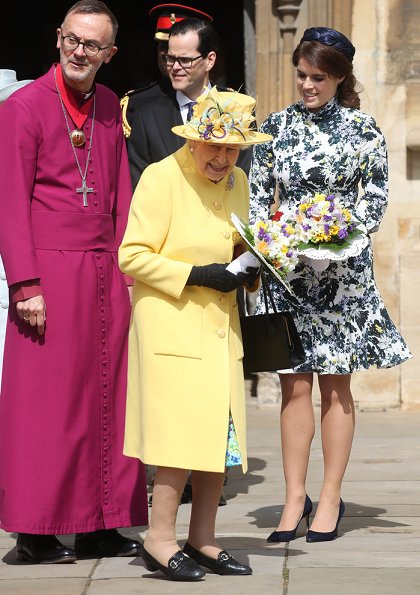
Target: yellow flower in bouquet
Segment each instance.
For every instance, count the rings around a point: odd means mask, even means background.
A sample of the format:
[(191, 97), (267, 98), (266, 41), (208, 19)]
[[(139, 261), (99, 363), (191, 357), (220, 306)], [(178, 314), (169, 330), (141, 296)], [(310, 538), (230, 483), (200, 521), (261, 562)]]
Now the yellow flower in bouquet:
[(333, 195), (318, 193), (313, 196), (315, 197), (306, 200), (298, 205), (295, 212), (296, 228), (303, 244), (318, 244), (322, 243), (335, 244), (342, 246), (355, 230), (357, 226), (357, 222), (353, 220), (349, 210), (342, 206), (337, 198)]

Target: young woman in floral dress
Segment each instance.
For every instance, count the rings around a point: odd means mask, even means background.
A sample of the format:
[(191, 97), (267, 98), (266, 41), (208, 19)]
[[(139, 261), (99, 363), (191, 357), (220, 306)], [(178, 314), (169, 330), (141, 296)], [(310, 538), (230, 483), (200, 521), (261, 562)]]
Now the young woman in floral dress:
[[(308, 523), (313, 505), (304, 488), (315, 425), (312, 398), (313, 376), (317, 373), (321, 397), (321, 432), (324, 463), (324, 476), (317, 509), (306, 537), (307, 542), (334, 540), (345, 507), (341, 497), (341, 485), (351, 450), (355, 420), (354, 405), (350, 387), (351, 373), (373, 367), (386, 368), (400, 364), (412, 356), (390, 318), (374, 281), (371, 242), (359, 255), (342, 261), (332, 261), (322, 272), (306, 258), (287, 276), (296, 298), (285, 295), (281, 285), (271, 280), (272, 288), (279, 310), (292, 310), (305, 348), (306, 362), (280, 375), (282, 396), (281, 427), (283, 466), (286, 484), (286, 500), (279, 526), (268, 538), (268, 542), (284, 542), (295, 538), (299, 522), (305, 517)], [(335, 195), (347, 209), (366, 226), (369, 235), (378, 230), (387, 205), (387, 151), (384, 137), (371, 116), (361, 111), (352, 64), (355, 48), (341, 32), (323, 27), (306, 29), (292, 57), (297, 75), (297, 87), (302, 99), (284, 110), (268, 116), (259, 130), (273, 136), (273, 142), (254, 147), (253, 163), (250, 175), (251, 198), (250, 221), (269, 215), (277, 188), (280, 205), (294, 206), (318, 192)]]

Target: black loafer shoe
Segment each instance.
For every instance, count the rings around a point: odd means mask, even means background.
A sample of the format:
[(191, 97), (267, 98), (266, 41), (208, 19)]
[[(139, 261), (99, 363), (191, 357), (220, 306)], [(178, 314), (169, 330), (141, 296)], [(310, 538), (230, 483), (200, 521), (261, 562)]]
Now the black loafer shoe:
[(184, 553), (186, 554), (201, 566), (203, 566), (215, 573), (221, 575), (251, 575), (252, 571), (251, 567), (240, 563), (224, 550), (220, 552), (217, 559), (211, 558), (203, 554), (188, 543), (187, 541), (183, 549)]
[(205, 575), (204, 570), (193, 560), (187, 556), (181, 551), (176, 552), (169, 560), (167, 567), (160, 564), (143, 546), (141, 556), (147, 569), (152, 572), (159, 570), (168, 578), (175, 581), (197, 581), (202, 579)]
[(135, 557), (141, 554), (142, 545), (139, 541), (124, 537), (115, 529), (109, 529), (107, 530), (100, 530), (93, 532), (76, 534), (75, 541), (75, 550), (77, 558), (91, 558), (114, 557)]
[(34, 563), (45, 564), (72, 563), (76, 561), (76, 556), (74, 550), (65, 546), (53, 535), (39, 535), (19, 533), (17, 537), (16, 548), (16, 559), (19, 561), (25, 561)]

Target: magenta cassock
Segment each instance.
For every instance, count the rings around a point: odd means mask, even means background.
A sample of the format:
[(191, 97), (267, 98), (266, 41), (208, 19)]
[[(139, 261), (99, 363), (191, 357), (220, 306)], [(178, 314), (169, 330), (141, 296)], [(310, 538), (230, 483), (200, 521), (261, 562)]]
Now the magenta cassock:
[[(81, 183), (53, 76), (54, 65), (48, 73), (13, 95), (0, 109), (0, 245), (9, 285), (40, 277), (47, 310), (46, 332), (43, 338), (17, 317), (15, 308), (11, 305), (7, 329), (0, 406), (0, 527), (7, 531), (33, 533), (60, 534), (148, 524), (144, 468), (138, 460), (122, 455), (126, 393), (127, 339), (130, 311), (128, 292), (117, 262), (117, 250), (125, 228), (132, 191), (120, 116), (119, 100), (112, 91), (101, 85), (96, 84), (96, 114), (90, 163), (86, 183), (96, 191), (88, 196), (88, 207), (84, 207), (82, 196), (74, 191)], [(85, 147), (76, 149), (82, 170), (86, 167), (87, 143)], [(92, 109), (84, 129), (88, 139), (92, 128)]]

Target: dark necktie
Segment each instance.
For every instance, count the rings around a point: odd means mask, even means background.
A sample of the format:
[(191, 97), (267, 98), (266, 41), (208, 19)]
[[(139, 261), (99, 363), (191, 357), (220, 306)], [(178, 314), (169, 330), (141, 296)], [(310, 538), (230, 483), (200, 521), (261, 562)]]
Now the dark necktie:
[(188, 105), (187, 120), (188, 121), (190, 120), (193, 114), (193, 109), (194, 105), (198, 102), (194, 101), (192, 101), (187, 104)]

